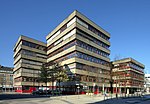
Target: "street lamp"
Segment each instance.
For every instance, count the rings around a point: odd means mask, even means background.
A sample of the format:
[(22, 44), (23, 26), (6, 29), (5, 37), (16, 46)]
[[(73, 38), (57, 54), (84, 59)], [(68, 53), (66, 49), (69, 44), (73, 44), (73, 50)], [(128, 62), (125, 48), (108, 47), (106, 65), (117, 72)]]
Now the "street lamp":
[(2, 80), (4, 80), (5, 88), (5, 93), (6, 91), (6, 72), (4, 75), (4, 79)]
[(78, 97), (79, 100), (79, 91), (80, 87), (79, 84), (75, 84), (77, 85)]
[(116, 78), (115, 76), (116, 80), (116, 98), (118, 98), (118, 92), (117, 83), (118, 85), (117, 80), (117, 71), (116, 74)]

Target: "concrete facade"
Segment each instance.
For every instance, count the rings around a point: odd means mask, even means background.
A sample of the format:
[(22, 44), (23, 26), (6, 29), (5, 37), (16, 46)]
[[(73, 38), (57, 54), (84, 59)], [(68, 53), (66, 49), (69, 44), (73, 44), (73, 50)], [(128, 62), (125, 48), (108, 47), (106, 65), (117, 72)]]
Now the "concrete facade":
[(13, 89), (13, 68), (11, 67), (5, 67), (0, 65), (0, 92), (5, 92), (14, 90)]
[(109, 57), (110, 53), (109, 49), (110, 45), (109, 38), (110, 40), (110, 34), (97, 25), (82, 14), (77, 11), (75, 11), (71, 14), (61, 23), (46, 37), (47, 43), (47, 54), (48, 56), (47, 63), (54, 61), (66, 66), (67, 70), (71, 71), (70, 72), (69, 74), (75, 79), (65, 84), (63, 84), (69, 87), (64, 90), (66, 90), (70, 92), (76, 92), (76, 86), (78, 83), (80, 87), (80, 91), (87, 90), (95, 91), (96, 88), (99, 92), (110, 87), (109, 81), (110, 77), (109, 75), (110, 71), (109, 63), (110, 61)]
[(47, 58), (46, 49), (46, 44), (42, 42), (36, 40), (25, 36), (20, 36), (16, 44), (15, 43), (14, 52), (14, 71), (13, 69), (14, 75), (14, 86), (16, 91), (19, 92), (31, 92), (36, 89), (36, 87), (42, 86), (40, 85), (43, 83), (39, 83), (38, 78), (39, 68), (40, 70), (43, 63), (46, 63)]
[[(114, 92), (128, 93), (132, 93), (139, 90), (143, 89), (144, 81), (144, 65), (137, 61), (131, 58), (128, 58), (114, 61), (111, 65), (109, 56), (110, 54), (109, 46), (110, 48), (110, 34), (78, 11), (74, 11), (61, 23), (51, 32), (46, 36), (47, 44), (25, 36), (20, 36), (14, 47), (14, 84), (16, 91), (21, 92), (32, 92), (37, 87), (43, 85), (43, 83), (39, 83), (38, 78), (39, 69), (41, 69), (41, 64), (45, 63), (49, 64), (51, 61), (56, 62), (63, 66), (67, 71), (68, 75), (72, 80), (65, 82), (61, 83), (61, 88), (62, 90), (70, 92), (70, 94), (78, 91), (81, 92), (85, 92), (89, 91), (98, 93), (99, 92), (109, 91), (112, 86)], [(110, 84), (111, 80), (111, 75), (113, 80), (113, 85)], [(47, 86), (53, 86), (50, 81)], [(55, 82), (55, 87), (58, 84)], [(112, 67), (112, 73), (110, 72)]]
[(116, 88), (119, 93), (124, 93), (126, 92), (127, 94), (132, 93), (134, 93), (138, 91), (142, 91), (144, 88), (144, 70), (145, 66), (141, 63), (137, 61), (132, 58), (124, 58), (126, 59), (117, 60), (113, 62), (112, 61), (113, 67), (112, 72), (113, 76), (112, 74), (113, 77), (112, 77), (114, 81), (113, 88), (114, 88), (114, 92), (116, 92)]
[(148, 93), (150, 93), (150, 74), (145, 74), (144, 78), (145, 76), (145, 85), (144, 83), (145, 91)]

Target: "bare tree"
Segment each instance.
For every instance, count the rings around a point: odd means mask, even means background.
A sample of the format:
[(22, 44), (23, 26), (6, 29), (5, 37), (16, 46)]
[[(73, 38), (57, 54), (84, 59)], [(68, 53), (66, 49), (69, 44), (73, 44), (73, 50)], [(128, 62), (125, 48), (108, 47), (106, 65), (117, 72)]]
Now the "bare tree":
[(121, 59), (121, 55), (120, 54), (116, 54), (118, 55), (115, 55), (114, 60), (115, 61)]

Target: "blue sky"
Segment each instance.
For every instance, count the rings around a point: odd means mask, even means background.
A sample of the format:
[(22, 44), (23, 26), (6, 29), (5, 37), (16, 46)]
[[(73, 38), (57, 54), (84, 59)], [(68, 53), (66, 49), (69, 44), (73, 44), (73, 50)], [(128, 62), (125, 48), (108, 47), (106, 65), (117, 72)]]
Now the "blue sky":
[(41, 41), (46, 42), (45, 38), (48, 34), (50, 32), (61, 22), (71, 13), (75, 10), (79, 11), (111, 34), (111, 40), (110, 38), (111, 45), (110, 49), (111, 53), (110, 57), (112, 61), (117, 55), (121, 58), (131, 57), (137, 60), (145, 65), (145, 69), (150, 72), (150, 66), (149, 62), (150, 54), (149, 56), (150, 51), (149, 47), (150, 37), (150, 0), (0, 0), (0, 64), (4, 66), (13, 66), (13, 49), (14, 45), (18, 38), (21, 34)]

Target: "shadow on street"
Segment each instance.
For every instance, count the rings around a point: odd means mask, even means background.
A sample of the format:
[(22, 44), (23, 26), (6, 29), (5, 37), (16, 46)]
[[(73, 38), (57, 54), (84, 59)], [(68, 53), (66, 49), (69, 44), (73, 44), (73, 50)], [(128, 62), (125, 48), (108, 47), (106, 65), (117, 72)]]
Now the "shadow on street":
[(19, 99), (32, 98), (49, 98), (49, 96), (42, 96), (38, 95), (24, 94), (0, 94), (0, 100), (6, 100), (15, 99)]
[(150, 97), (148, 94), (147, 96), (141, 97), (138, 96), (134, 97), (125, 97), (117, 98), (107, 99), (105, 100), (92, 103), (87, 103), (90, 104), (142, 104), (140, 103), (146, 104), (150, 104)]

